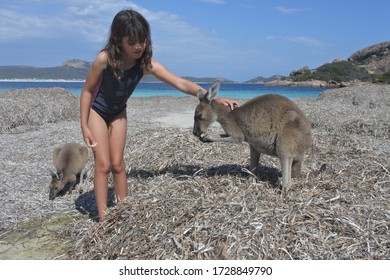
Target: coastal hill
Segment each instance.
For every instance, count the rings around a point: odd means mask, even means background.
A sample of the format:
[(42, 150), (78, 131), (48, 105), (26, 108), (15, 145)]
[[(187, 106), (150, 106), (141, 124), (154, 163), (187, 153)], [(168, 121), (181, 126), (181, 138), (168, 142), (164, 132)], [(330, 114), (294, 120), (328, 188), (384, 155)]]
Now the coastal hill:
[(91, 63), (84, 61), (76, 59), (72, 59), (65, 62), (60, 66), (52, 67), (43, 67), (21, 66), (0, 66), (0, 79), (35, 79), (39, 80), (42, 79), (52, 79), (75, 80), (84, 80), (90, 67)]
[(283, 78), (285, 77), (281, 75), (274, 75), (272, 76), (267, 78), (265, 77), (259, 76), (253, 79), (247, 81), (244, 83), (253, 84), (265, 84), (271, 82), (278, 81)]
[[(298, 86), (338, 86), (358, 81), (369, 82), (390, 83), (390, 41), (386, 41), (358, 50), (349, 57), (344, 59), (336, 59), (330, 63), (326, 63), (315, 69), (309, 69), (309, 67), (305, 66), (298, 70), (293, 70), (288, 77), (277, 75), (267, 78), (259, 76), (243, 83), (254, 83), (271, 85)], [(56, 67), (9, 66), (0, 66), (0, 79), (53, 79), (76, 80), (84, 80), (90, 67), (91, 63), (77, 59), (71, 59)], [(204, 82), (209, 83), (218, 79), (225, 83), (237, 83), (225, 78), (214, 78), (208, 77), (204, 78), (184, 77), (195, 82)], [(142, 81), (145, 82), (158, 82), (158, 80), (151, 76), (145, 76)]]
[[(17, 79), (50, 80), (60, 79), (63, 80), (84, 80), (86, 77), (89, 69), (92, 63), (77, 59), (72, 59), (64, 62), (61, 66), (51, 67), (43, 67), (21, 66), (0, 66), (0, 79), (7, 80)], [(187, 79), (191, 80), (195, 82), (204, 83), (211, 83), (218, 79), (224, 83), (235, 83), (235, 82), (225, 78), (206, 78), (184, 77)], [(152, 76), (146, 76), (141, 80), (144, 82), (159, 82), (159, 80)]]
[(284, 77), (278, 81), (270, 82), (274, 85), (287, 85), (292, 86), (296, 85), (317, 86), (342, 86), (357, 82), (390, 83), (390, 41), (380, 43), (370, 46), (354, 53), (346, 59), (336, 59), (330, 63), (326, 63), (315, 69), (310, 69), (306, 66), (305, 66), (298, 70), (292, 71), (289, 77)]
[(390, 41), (385, 42), (381, 43), (368, 47), (356, 52), (349, 57), (348, 60), (358, 65), (366, 70), (370, 74), (377, 75), (390, 74)]

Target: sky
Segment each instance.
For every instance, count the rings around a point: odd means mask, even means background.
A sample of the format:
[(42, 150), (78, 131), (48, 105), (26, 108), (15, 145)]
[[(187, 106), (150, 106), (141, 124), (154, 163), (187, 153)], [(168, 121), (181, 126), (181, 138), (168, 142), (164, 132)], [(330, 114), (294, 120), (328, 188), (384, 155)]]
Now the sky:
[(2, 0), (0, 6), (0, 66), (18, 65), (44, 67), (58, 66), (70, 59), (79, 59), (92, 62), (98, 53), (105, 45), (112, 20), (117, 12), (126, 8), (131, 8), (143, 14), (152, 27), (153, 58), (165, 65), (168, 69), (179, 76), (206, 77), (222, 77), (238, 82), (243, 82), (259, 76), (286, 75), (305, 66), (314, 69), (335, 59), (346, 59), (357, 51), (374, 44), (390, 40), (390, 1), (376, 0), (328, 0), (324, 1), (302, 0), (142, 0), (138, 1), (110, 0), (68, 0), (64, 1), (50, 0)]

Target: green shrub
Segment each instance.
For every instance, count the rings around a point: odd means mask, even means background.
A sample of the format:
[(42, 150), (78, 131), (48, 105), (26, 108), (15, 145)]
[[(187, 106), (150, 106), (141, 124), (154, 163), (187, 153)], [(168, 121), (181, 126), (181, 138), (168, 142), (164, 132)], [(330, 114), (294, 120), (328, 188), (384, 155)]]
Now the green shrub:
[(298, 75), (294, 76), (290, 75), (290, 77), (295, 81), (304, 81), (313, 79), (325, 81), (330, 82), (328, 81), (344, 82), (358, 79), (362, 81), (371, 81), (371, 77), (365, 69), (356, 66), (352, 63), (347, 61), (339, 61), (325, 64), (313, 71), (305, 71)]
[(372, 78), (374, 83), (385, 83), (390, 84), (390, 72), (385, 72), (387, 73), (374, 75), (373, 76)]

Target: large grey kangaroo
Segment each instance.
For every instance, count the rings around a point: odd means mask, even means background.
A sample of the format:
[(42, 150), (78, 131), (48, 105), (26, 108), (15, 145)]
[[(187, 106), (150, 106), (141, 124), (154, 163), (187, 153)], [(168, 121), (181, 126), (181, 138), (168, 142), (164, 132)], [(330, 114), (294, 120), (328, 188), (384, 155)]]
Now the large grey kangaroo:
[[(199, 103), (195, 110), (193, 134), (198, 137), (204, 142), (247, 142), (250, 147), (250, 171), (258, 175), (259, 169), (259, 160), (262, 153), (272, 156), (278, 157), (281, 163), (282, 175), (282, 196), (285, 196), (292, 184), (291, 177), (295, 177), (301, 173), (301, 166), (305, 151), (310, 147), (312, 140), (310, 122), (302, 111), (289, 99), (279, 95), (274, 94), (270, 94), (259, 96), (250, 100), (243, 105), (233, 110), (220, 104), (213, 102), (219, 91), (220, 83), (216, 82), (210, 88), (206, 94), (200, 91), (198, 93)], [(226, 135), (212, 135), (206, 134), (207, 129), (215, 121), (219, 122), (225, 131)]]

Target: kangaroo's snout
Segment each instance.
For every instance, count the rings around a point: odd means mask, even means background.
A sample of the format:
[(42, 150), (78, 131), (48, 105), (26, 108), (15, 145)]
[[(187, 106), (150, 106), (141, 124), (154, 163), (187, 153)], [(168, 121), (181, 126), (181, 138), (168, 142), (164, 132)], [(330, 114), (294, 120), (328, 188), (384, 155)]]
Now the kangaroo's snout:
[[(199, 137), (203, 142), (202, 138), (212, 123), (214, 123), (217, 119), (217, 115), (213, 108), (212, 107), (211, 103), (211, 99), (209, 99), (209, 91), (205, 94), (200, 91), (199, 93), (198, 91), (198, 97), (200, 101), (200, 102), (196, 108), (194, 116), (194, 121), (193, 134), (197, 137)], [(219, 90), (219, 87), (215, 88)]]
[(205, 133), (204, 131), (203, 133), (197, 125), (194, 125), (193, 131), (193, 135), (197, 137), (201, 137), (201, 135)]

